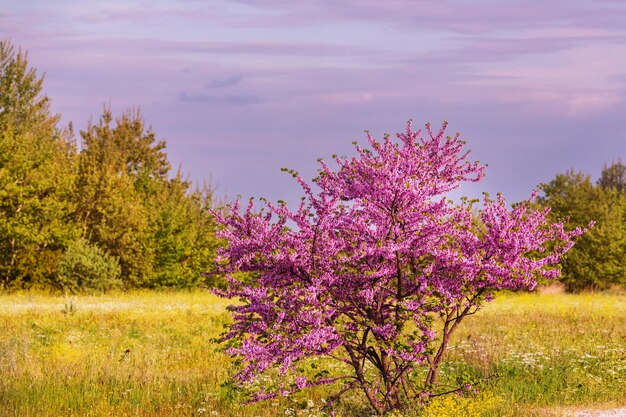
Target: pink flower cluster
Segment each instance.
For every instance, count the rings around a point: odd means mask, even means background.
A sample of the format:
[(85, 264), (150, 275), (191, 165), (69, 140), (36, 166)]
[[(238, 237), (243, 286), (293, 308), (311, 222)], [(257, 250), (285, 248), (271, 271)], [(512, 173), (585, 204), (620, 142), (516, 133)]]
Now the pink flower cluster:
[[(432, 317), (438, 315), (448, 321), (475, 312), (495, 289), (533, 289), (539, 277), (558, 277), (557, 263), (583, 229), (565, 231), (562, 223), (547, 224), (547, 211), (533, 210), (529, 201), (510, 209), (500, 195), (494, 201), (485, 195), (482, 210), (475, 210), (476, 201), (465, 200), (456, 206), (444, 196), (465, 181), (481, 181), (485, 167), (476, 162), (469, 162), (460, 136), (445, 136), (446, 124), (436, 133), (426, 124), (426, 140), (408, 124), (404, 133), (378, 141), (368, 135), (369, 148), (356, 147), (357, 157), (334, 159), (339, 167), (334, 171), (323, 160), (314, 188), (293, 172), (306, 196), (295, 211), (282, 204), (267, 203), (258, 211), (252, 199), (243, 211), (237, 200), (227, 213), (215, 213), (223, 227), (219, 234), (227, 243), (217, 261), (224, 273), (244, 272), (245, 279), (229, 278), (229, 288), (220, 294), (241, 301), (231, 306), (234, 322), (222, 339), (228, 343), (228, 353), (243, 360), (243, 366), (235, 379), (242, 383), (253, 381), (269, 369), (296, 374), (296, 382), (287, 387), (278, 384), (277, 390), (293, 390), (323, 382), (343, 381), (346, 386), (361, 388), (377, 411), (393, 408), (412, 394), (406, 386), (415, 367), (426, 366), (435, 371), (439, 362), (432, 348), (450, 335), (436, 335)], [(343, 374), (314, 376), (293, 365), (316, 356), (330, 357), (343, 363)], [(418, 395), (430, 386), (414, 387)]]

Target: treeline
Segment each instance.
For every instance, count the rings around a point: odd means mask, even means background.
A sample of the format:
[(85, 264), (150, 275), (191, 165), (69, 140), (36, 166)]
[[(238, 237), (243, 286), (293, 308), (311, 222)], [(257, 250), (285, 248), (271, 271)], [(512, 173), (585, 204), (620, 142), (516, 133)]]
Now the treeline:
[(43, 79), (28, 65), (26, 53), (16, 50), (7, 40), (0, 43), (0, 288), (56, 288), (69, 291), (102, 290), (120, 288), (190, 287), (205, 282), (203, 272), (211, 268), (217, 243), (214, 234), (214, 224), (208, 210), (213, 204), (211, 188), (192, 187), (179, 170), (174, 173), (165, 153), (166, 142), (157, 140), (154, 133), (146, 127), (138, 111), (129, 111), (116, 118), (106, 107), (98, 120), (76, 136), (71, 127), (59, 127), (60, 116), (51, 113), (49, 98), (41, 92)]
[[(198, 189), (185, 179), (180, 170), (173, 172), (165, 152), (166, 142), (158, 140), (137, 111), (128, 111), (116, 117), (106, 107), (98, 120), (76, 135), (70, 127), (59, 126), (60, 116), (51, 112), (49, 99), (42, 91), (43, 79), (28, 65), (26, 53), (16, 51), (9, 41), (0, 41), (0, 289), (50, 288), (71, 291), (172, 287), (190, 287), (202, 284), (215, 285), (202, 273), (211, 270), (218, 242), (214, 234), (216, 226), (209, 212), (214, 203), (212, 190), (206, 186)], [(567, 219), (567, 227), (585, 226), (592, 220), (597, 223), (589, 232), (583, 235), (562, 262), (563, 281), (568, 291), (609, 289), (614, 286), (626, 287), (626, 166), (619, 161), (604, 167), (600, 180), (593, 184), (588, 174), (570, 170), (544, 185), (538, 204), (552, 207), (552, 219)]]
[(552, 208), (552, 218), (565, 219), (568, 227), (585, 226), (591, 221), (595, 222), (593, 228), (579, 238), (576, 244), (566, 255), (562, 261), (562, 281), (570, 292), (585, 290), (603, 290), (615, 287), (626, 287), (626, 166), (619, 160), (603, 167), (600, 179), (594, 184), (590, 175), (571, 169), (565, 173), (557, 175), (551, 182), (543, 186), (543, 196), (539, 199), (539, 203)]

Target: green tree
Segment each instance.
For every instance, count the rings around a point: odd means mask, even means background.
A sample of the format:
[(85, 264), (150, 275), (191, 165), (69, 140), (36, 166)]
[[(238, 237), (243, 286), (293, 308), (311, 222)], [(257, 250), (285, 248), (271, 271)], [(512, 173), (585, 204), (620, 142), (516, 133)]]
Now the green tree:
[(166, 145), (145, 124), (138, 110), (127, 111), (116, 119), (107, 107), (98, 121), (90, 124), (81, 134), (81, 147), (78, 153), (72, 130), (59, 128), (59, 115), (51, 113), (49, 98), (42, 93), (43, 79), (28, 64), (26, 53), (16, 50), (7, 40), (0, 43), (0, 288), (15, 287), (50, 286), (75, 290), (86, 288), (107, 289), (118, 280), (99, 266), (118, 264), (125, 287), (192, 286), (204, 280), (202, 272), (209, 268), (215, 252), (214, 224), (208, 210), (212, 203), (212, 194), (208, 188), (192, 191), (190, 183), (182, 178), (180, 171), (174, 177), (165, 150)]
[(155, 261), (156, 280), (154, 285), (161, 286), (192, 287), (205, 281), (203, 273), (212, 268), (218, 241), (214, 236), (215, 224), (209, 210), (213, 203), (212, 199), (213, 193), (207, 186), (191, 192), (189, 182), (182, 179), (182, 175), (179, 169), (176, 176), (170, 180), (155, 199), (153, 210), (155, 214), (153, 225), (157, 251)]
[(608, 166), (605, 164), (602, 170), (601, 177), (598, 182), (599, 186), (606, 190), (611, 189), (619, 193), (623, 193), (626, 192), (626, 166), (619, 160)]
[(48, 285), (54, 281), (60, 257), (64, 248), (76, 235), (76, 229), (70, 219), (72, 204), (70, 199), (75, 171), (75, 148), (70, 130), (58, 129), (59, 116), (51, 113), (48, 98), (42, 92), (43, 78), (37, 76), (36, 71), (28, 66), (27, 55), (21, 51), (16, 51), (9, 41), (1, 41), (0, 46), (0, 278), (2, 287)]
[(191, 192), (191, 184), (182, 178), (180, 170), (170, 179), (171, 166), (167, 158), (164, 141), (157, 141), (154, 133), (146, 127), (139, 111), (130, 111), (115, 119), (110, 110), (106, 108), (97, 124), (91, 124), (81, 133), (82, 145), (76, 191), (77, 210), (76, 217), (82, 228), (82, 234), (90, 242), (104, 249), (119, 260), (122, 272), (121, 277), (127, 287), (194, 286), (203, 280), (202, 272), (210, 267), (215, 251), (214, 223), (207, 210), (212, 204), (212, 191), (207, 188)]
[(555, 179), (543, 187), (544, 196), (539, 199), (540, 204), (551, 207), (553, 218), (566, 219), (568, 226), (573, 227), (587, 224), (591, 221), (595, 221), (595, 226), (587, 233), (580, 237), (578, 242), (562, 260), (562, 280), (568, 291), (579, 291), (585, 289), (605, 289), (614, 284), (626, 285), (626, 199), (614, 186), (608, 186), (611, 182), (607, 179), (599, 181), (598, 185), (593, 184), (589, 175), (570, 170), (564, 174), (557, 175)]
[(81, 131), (82, 145), (80, 155), (75, 199), (77, 204), (76, 218), (81, 226), (83, 236), (90, 242), (102, 248), (119, 259), (123, 280), (127, 286), (147, 286), (152, 279), (153, 273), (154, 248), (149, 229), (149, 214), (143, 199), (151, 188), (150, 180), (162, 180), (167, 173), (167, 168), (157, 162), (166, 158), (159, 143), (154, 147), (150, 146), (154, 138), (153, 134), (144, 132), (143, 122), (137, 113), (128, 112), (114, 120), (110, 109), (105, 109), (97, 124), (90, 123), (85, 131)]

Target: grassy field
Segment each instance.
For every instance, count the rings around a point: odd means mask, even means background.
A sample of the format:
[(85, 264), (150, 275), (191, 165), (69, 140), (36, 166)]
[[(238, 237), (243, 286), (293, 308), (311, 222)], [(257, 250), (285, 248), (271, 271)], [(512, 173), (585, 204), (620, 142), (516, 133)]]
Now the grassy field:
[[(237, 393), (220, 385), (227, 379), (230, 360), (217, 351), (211, 339), (219, 335), (228, 319), (223, 301), (208, 293), (199, 292), (138, 293), (68, 298), (31, 294), (0, 295), (0, 416), (294, 416), (321, 416), (320, 407), (327, 392), (321, 389), (291, 398), (243, 406)], [(503, 294), (466, 322), (456, 335), (442, 377), (453, 381), (460, 375), (490, 378), (472, 398), (445, 397), (434, 402), (422, 416), (555, 416), (576, 407), (623, 406), (626, 402), (626, 297), (622, 295), (571, 295)], [(340, 410), (341, 416), (358, 415), (363, 403), (355, 397)]]

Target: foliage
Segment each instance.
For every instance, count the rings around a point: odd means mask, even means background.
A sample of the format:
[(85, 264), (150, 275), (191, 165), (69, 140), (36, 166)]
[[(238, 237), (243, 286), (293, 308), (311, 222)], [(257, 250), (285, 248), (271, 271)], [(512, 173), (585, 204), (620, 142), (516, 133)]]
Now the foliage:
[(0, 44), (0, 287), (26, 287), (50, 285), (54, 280), (61, 254), (66, 244), (76, 236), (78, 230), (69, 218), (73, 207), (71, 199), (73, 177), (75, 170), (75, 153), (71, 138), (71, 132), (57, 128), (58, 116), (50, 113), (48, 98), (41, 93), (43, 81), (28, 64), (26, 54), (20, 51), (16, 53), (9, 42), (3, 40)]
[(577, 244), (562, 260), (562, 279), (568, 291), (578, 291), (586, 289), (606, 289), (615, 284), (626, 286), (626, 264), (624, 260), (626, 256), (626, 195), (623, 191), (623, 166), (619, 162), (603, 169), (602, 176), (596, 186), (592, 183), (589, 175), (571, 170), (559, 175), (549, 183), (543, 186), (543, 194), (538, 201), (542, 206), (551, 208), (551, 218), (555, 220), (565, 220), (567, 225), (571, 226), (595, 221), (595, 227), (582, 237)]
[(618, 193), (626, 193), (626, 166), (619, 160), (608, 166), (605, 164), (602, 171), (601, 176), (598, 182), (598, 185), (605, 190), (610, 189), (614, 190)]
[(120, 267), (117, 259), (109, 255), (97, 246), (90, 245), (84, 238), (79, 238), (68, 246), (61, 259), (59, 267), (58, 284), (61, 288), (67, 291), (74, 292), (89, 290), (93, 290), (101, 292), (110, 290), (121, 286), (120, 275)]
[[(83, 234), (88, 240), (108, 250), (110, 254), (118, 258), (122, 269), (122, 277), (128, 286), (146, 286), (153, 275), (154, 248), (150, 240), (149, 217), (143, 193), (137, 190), (136, 183), (142, 190), (150, 190), (150, 181), (165, 181), (161, 176), (163, 168), (167, 173), (167, 167), (153, 167), (150, 162), (154, 160), (160, 161), (163, 157), (160, 144), (153, 147), (154, 135), (149, 132), (145, 134), (143, 123), (138, 113), (127, 112), (114, 121), (110, 110), (105, 109), (102, 116), (97, 124), (90, 124), (86, 130), (81, 132), (82, 148), (79, 158), (79, 171), (77, 179), (77, 218), (80, 222)], [(138, 158), (142, 154), (134, 151), (140, 148), (144, 151), (146, 163)]]
[[(58, 128), (59, 115), (50, 114), (48, 97), (42, 94), (43, 81), (28, 64), (25, 53), (15, 51), (7, 40), (0, 43), (0, 288), (63, 287), (68, 285), (68, 276), (60, 276), (60, 262), (76, 258), (76, 242), (82, 242), (94, 250), (102, 250), (119, 260), (124, 287), (189, 287), (204, 282), (203, 272), (210, 268), (217, 243), (214, 234), (215, 225), (208, 210), (212, 203), (212, 190), (208, 187), (192, 190), (189, 182), (183, 179), (180, 171), (173, 175), (165, 150), (166, 144), (147, 128), (138, 110), (127, 111), (116, 119), (107, 107), (98, 121), (90, 124), (81, 134), (80, 153), (74, 140), (72, 130)], [(77, 288), (108, 288), (113, 281), (107, 280), (98, 283), (87, 280), (89, 285), (78, 284)]]
[[(290, 211), (284, 203), (270, 204), (256, 212), (252, 199), (242, 215), (238, 200), (227, 215), (216, 213), (217, 220), (226, 227), (218, 233), (229, 245), (219, 253), (223, 272), (254, 272), (258, 277), (247, 283), (229, 277), (229, 288), (222, 295), (242, 302), (230, 307), (235, 321), (223, 338), (227, 345), (226, 352), (242, 361), (243, 366), (234, 378), (241, 386), (260, 387), (251, 400), (268, 399), (318, 385), (336, 383), (340, 385), (335, 399), (356, 388), (362, 392), (376, 414), (403, 409), (418, 399), (427, 400), (447, 392), (460, 392), (464, 386), (451, 389), (437, 386), (438, 371), (453, 333), (464, 318), (475, 313), (496, 289), (533, 289), (538, 277), (556, 277), (560, 272), (554, 266), (584, 230), (565, 231), (562, 223), (546, 224), (548, 210), (534, 211), (527, 202), (509, 210), (501, 195), (495, 201), (485, 196), (479, 222), (473, 218), (474, 201), (464, 200), (456, 207), (443, 196), (464, 181), (479, 181), (483, 176), (483, 165), (468, 162), (460, 136), (445, 137), (446, 124), (436, 135), (427, 124), (428, 137), (424, 139), (409, 125), (397, 142), (386, 136), (382, 143), (367, 135), (371, 151), (357, 146), (358, 158), (335, 158), (339, 168), (334, 172), (324, 161), (315, 182), (319, 188), (317, 195), (297, 172), (291, 171), (307, 195), (296, 211)], [(327, 357), (342, 364), (332, 372), (318, 372), (307, 367), (313, 357)], [(266, 376), (276, 373), (282, 377), (268, 385)], [(432, 319), (436, 316), (442, 321), (439, 332)]]
[(175, 177), (167, 183), (155, 198), (153, 210), (156, 214), (153, 222), (154, 238), (156, 243), (155, 266), (156, 274), (153, 287), (191, 287), (205, 282), (205, 272), (212, 268), (218, 241), (214, 237), (215, 225), (208, 211), (212, 206), (212, 191), (205, 185), (203, 189), (196, 189), (193, 193), (189, 191), (190, 185), (188, 181), (183, 180), (180, 170)]
[(189, 182), (184, 180), (179, 170), (173, 178), (169, 178), (171, 168), (164, 151), (166, 142), (156, 140), (155, 134), (146, 128), (139, 111), (129, 112), (114, 120), (110, 110), (105, 109), (98, 123), (92, 124), (82, 133), (82, 147), (77, 185), (78, 219), (82, 226), (83, 235), (119, 258), (126, 287), (152, 287), (169, 286), (186, 287), (197, 285), (203, 278), (202, 272), (208, 269), (214, 256), (216, 241), (213, 235), (214, 223), (207, 210), (212, 204), (212, 191), (208, 188), (191, 192)]

